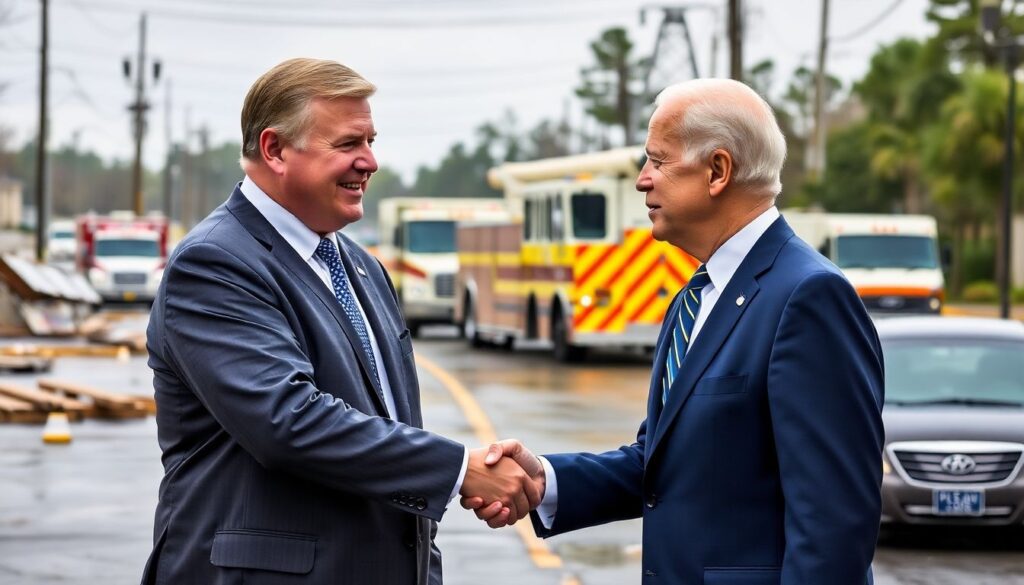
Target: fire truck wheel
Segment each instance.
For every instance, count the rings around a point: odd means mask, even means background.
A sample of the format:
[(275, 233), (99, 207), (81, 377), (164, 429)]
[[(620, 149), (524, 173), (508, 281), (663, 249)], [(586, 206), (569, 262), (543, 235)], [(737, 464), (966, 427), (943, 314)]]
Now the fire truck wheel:
[(564, 363), (569, 363), (581, 361), (585, 355), (585, 348), (571, 344), (568, 340), (568, 333), (565, 321), (557, 311), (552, 319), (552, 339), (554, 346), (554, 356), (557, 361)]
[(470, 300), (467, 299), (464, 314), (464, 320), (462, 324), (462, 337), (466, 339), (472, 347), (481, 347), (484, 345), (478, 330), (475, 312), (475, 308)]

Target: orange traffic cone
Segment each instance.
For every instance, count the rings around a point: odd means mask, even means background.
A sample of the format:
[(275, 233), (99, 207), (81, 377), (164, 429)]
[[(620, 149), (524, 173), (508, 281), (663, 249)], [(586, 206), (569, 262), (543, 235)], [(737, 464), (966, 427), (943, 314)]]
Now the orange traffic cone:
[(49, 412), (42, 436), (43, 443), (54, 444), (66, 444), (71, 442), (72, 438), (69, 420), (67, 414), (63, 412)]

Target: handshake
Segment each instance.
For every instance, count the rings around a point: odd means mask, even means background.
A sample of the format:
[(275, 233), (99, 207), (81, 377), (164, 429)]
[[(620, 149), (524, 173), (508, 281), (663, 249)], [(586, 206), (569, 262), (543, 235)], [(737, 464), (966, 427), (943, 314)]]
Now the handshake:
[(540, 460), (515, 439), (493, 443), (489, 447), (470, 450), (467, 470), (460, 490), (461, 504), (466, 510), (474, 510), (477, 517), (493, 528), (514, 524), (539, 505), (545, 493), (546, 481), (544, 468)]

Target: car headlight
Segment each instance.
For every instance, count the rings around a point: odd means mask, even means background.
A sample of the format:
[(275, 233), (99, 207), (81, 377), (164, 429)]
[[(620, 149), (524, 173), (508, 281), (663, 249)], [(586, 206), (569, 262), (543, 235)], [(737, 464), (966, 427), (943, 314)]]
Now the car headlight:
[(891, 465), (887, 460), (887, 459), (883, 454), (882, 463), (882, 467), (883, 475), (889, 475), (893, 472)]

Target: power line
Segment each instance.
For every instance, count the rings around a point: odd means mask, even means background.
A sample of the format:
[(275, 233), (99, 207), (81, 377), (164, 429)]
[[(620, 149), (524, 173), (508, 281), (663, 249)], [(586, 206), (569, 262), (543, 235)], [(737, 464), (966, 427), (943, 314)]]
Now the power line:
[(607, 18), (603, 12), (590, 6), (584, 11), (574, 14), (536, 14), (516, 16), (454, 18), (442, 19), (417, 17), (385, 18), (364, 17), (326, 18), (283, 18), (279, 16), (241, 15), (236, 13), (214, 12), (195, 12), (165, 8), (158, 5), (153, 7), (123, 4), (101, 0), (89, 0), (87, 6), (96, 10), (123, 13), (144, 8), (148, 14), (169, 19), (210, 22), (225, 25), (287, 27), (331, 28), (335, 27), (394, 28), (406, 29), (479, 27), (552, 26), (591, 20), (603, 20)]
[(861, 27), (847, 34), (831, 37), (830, 41), (839, 43), (851, 41), (868, 32), (887, 18), (902, 4), (903, 0), (894, 0), (894, 2), (884, 10), (875, 18)]

